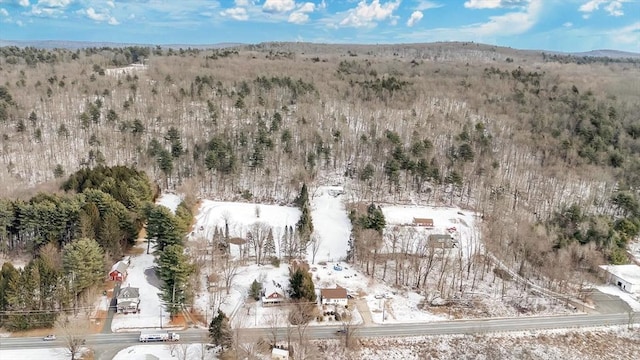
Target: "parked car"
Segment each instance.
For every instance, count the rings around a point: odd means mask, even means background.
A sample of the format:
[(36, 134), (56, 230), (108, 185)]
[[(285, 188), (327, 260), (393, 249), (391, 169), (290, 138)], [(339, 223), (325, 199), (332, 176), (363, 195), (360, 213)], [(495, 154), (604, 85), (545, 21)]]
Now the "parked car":
[(42, 339), (45, 341), (52, 341), (56, 340), (56, 336), (52, 334), (46, 336)]
[(338, 335), (345, 334), (346, 332), (346, 330), (344, 329), (340, 329), (336, 331), (337, 336)]

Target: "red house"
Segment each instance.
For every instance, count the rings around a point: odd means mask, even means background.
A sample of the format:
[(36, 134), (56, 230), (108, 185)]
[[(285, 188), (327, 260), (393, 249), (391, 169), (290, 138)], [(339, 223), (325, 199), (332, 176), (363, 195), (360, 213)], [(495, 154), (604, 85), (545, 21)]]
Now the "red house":
[(122, 261), (120, 261), (115, 264), (114, 264), (109, 273), (109, 279), (112, 281), (116, 281), (121, 282), (125, 280), (127, 275), (127, 272), (128, 264)]

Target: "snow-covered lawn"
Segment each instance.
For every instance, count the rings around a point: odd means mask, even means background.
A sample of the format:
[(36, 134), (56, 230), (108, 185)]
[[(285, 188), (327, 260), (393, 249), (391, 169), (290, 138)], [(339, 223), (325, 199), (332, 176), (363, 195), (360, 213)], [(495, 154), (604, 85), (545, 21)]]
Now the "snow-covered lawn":
[(130, 264), (128, 270), (128, 276), (120, 287), (125, 287), (130, 286), (139, 288), (140, 298), (140, 311), (136, 314), (115, 314), (113, 320), (111, 327), (113, 331), (139, 330), (141, 328), (158, 328), (162, 325), (163, 328), (169, 325), (170, 316), (168, 312), (164, 310), (159, 297), (159, 280), (156, 280), (154, 271), (153, 270), (155, 266), (153, 254), (146, 254), (146, 243), (141, 242), (135, 247), (143, 250), (142, 254), (130, 257)]
[(4, 360), (7, 359), (24, 359), (29, 360), (36, 359), (59, 360), (67, 360), (70, 358), (69, 354), (68, 349), (60, 347), (62, 348), (47, 348), (25, 349), (27, 348), (20, 349), (4, 350), (0, 350), (0, 359)]
[[(338, 261), (346, 259), (348, 247), (348, 242), (351, 231), (351, 224), (343, 201), (344, 195), (344, 191), (342, 187), (336, 186), (322, 186), (317, 188), (310, 199), (311, 205), (311, 213), (315, 232), (319, 239), (319, 247), (315, 258), (315, 262), (322, 261)], [(312, 252), (310, 248), (307, 259), (310, 264), (312, 263)]]
[[(246, 238), (247, 232), (251, 231), (251, 227), (255, 224), (260, 223), (266, 224), (272, 228), (276, 250), (276, 254), (280, 254), (279, 244), (286, 227), (290, 226), (294, 228), (300, 216), (300, 212), (298, 208), (285, 206), (248, 203), (222, 202), (207, 200), (203, 200), (197, 215), (195, 217), (194, 231), (190, 235), (190, 239), (196, 239), (200, 238), (211, 240), (216, 232), (224, 231), (226, 223), (228, 227), (230, 237), (237, 237)], [(232, 246), (232, 254), (237, 253), (237, 246)]]
[(189, 344), (175, 343), (177, 344), (161, 345), (138, 345), (129, 347), (118, 352), (112, 360), (145, 360), (153, 358), (161, 359), (202, 360), (202, 359), (211, 360), (217, 359), (217, 356), (213, 352), (213, 350), (207, 350), (203, 344)]
[[(163, 307), (159, 298), (160, 286), (159, 279), (156, 278), (154, 270), (155, 265), (153, 251), (152, 247), (150, 255), (146, 253), (147, 245), (145, 241), (140, 239), (134, 250), (142, 253), (130, 257), (130, 264), (127, 270), (127, 278), (121, 283), (121, 288), (129, 286), (134, 287), (139, 289), (140, 299), (139, 312), (135, 314), (115, 314), (113, 320), (111, 327), (112, 331), (137, 331), (142, 328), (165, 328), (169, 327), (170, 314)], [(164, 194), (158, 198), (157, 204), (165, 206), (174, 212), (182, 200), (180, 196), (173, 194)]]

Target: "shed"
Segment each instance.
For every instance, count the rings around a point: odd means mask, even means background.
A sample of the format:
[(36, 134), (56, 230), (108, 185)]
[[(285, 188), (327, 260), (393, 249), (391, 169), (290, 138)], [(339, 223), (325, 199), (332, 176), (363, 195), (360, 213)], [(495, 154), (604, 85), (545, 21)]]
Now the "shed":
[(430, 234), (428, 237), (428, 245), (432, 247), (447, 248), (456, 248), (459, 242), (450, 235), (446, 234)]
[(113, 265), (109, 273), (109, 279), (112, 281), (117, 281), (121, 282), (125, 280), (126, 279), (128, 266), (127, 262), (123, 261), (118, 261), (117, 263)]
[(433, 219), (429, 218), (418, 218), (414, 217), (413, 220), (413, 224), (417, 226), (432, 228), (434, 227), (434, 223)]
[(289, 351), (284, 349), (277, 348), (273, 348), (272, 350), (271, 357), (272, 360), (288, 360), (289, 358)]
[(601, 265), (600, 268), (604, 270), (605, 280), (610, 283), (629, 293), (640, 293), (640, 266), (633, 264), (627, 265)]

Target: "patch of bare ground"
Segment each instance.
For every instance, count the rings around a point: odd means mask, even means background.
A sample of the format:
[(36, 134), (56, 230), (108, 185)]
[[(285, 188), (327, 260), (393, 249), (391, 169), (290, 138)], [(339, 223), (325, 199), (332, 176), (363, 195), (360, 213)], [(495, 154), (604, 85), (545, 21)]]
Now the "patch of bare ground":
[(624, 327), (613, 327), (609, 328), (587, 329), (581, 331), (571, 330), (563, 330), (475, 335), (455, 335), (407, 338), (369, 339), (359, 339), (358, 348), (346, 349), (336, 340), (317, 342), (323, 356), (322, 359), (332, 360), (371, 359), (391, 359), (414, 360), (421, 359), (536, 359), (605, 360), (612, 359), (628, 360), (640, 358), (640, 333), (639, 329), (629, 330)]

